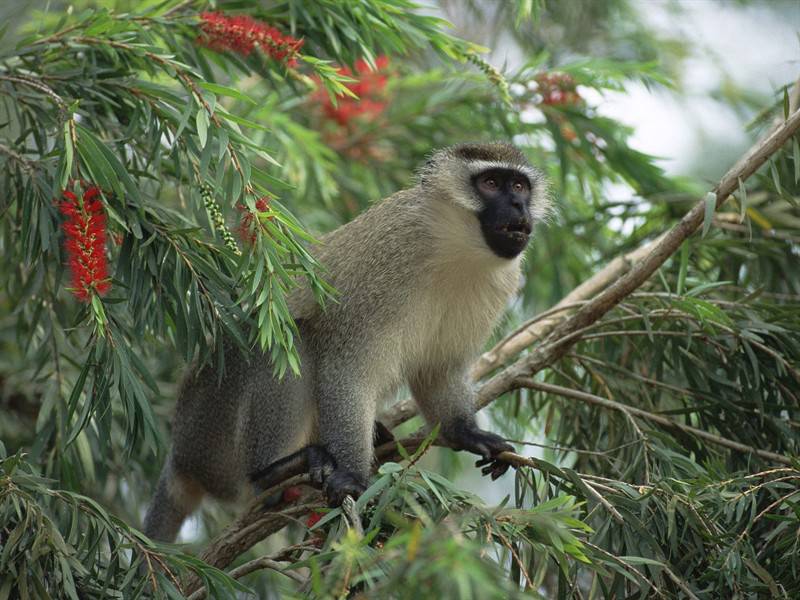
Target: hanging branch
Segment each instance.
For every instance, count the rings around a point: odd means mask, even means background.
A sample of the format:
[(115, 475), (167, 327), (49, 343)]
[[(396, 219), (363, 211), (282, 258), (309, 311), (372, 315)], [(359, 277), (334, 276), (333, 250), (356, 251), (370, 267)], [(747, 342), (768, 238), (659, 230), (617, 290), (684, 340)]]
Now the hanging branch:
[(667, 417), (582, 391), (545, 383), (537, 382), (530, 378), (523, 377), (515, 382), (515, 387), (523, 387), (565, 397), (570, 399), (600, 406), (613, 410), (627, 413), (633, 416), (653, 422), (669, 429), (676, 429), (703, 439), (708, 442), (744, 453), (754, 454), (765, 460), (776, 462), (790, 466), (795, 463), (788, 457), (777, 453), (759, 449), (711, 433), (701, 429), (683, 424)]

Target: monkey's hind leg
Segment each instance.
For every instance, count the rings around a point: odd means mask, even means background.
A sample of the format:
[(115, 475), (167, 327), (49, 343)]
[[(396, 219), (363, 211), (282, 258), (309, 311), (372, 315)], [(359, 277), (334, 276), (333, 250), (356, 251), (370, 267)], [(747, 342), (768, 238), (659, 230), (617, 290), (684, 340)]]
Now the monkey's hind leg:
[(289, 455), (255, 471), (248, 476), (258, 490), (265, 490), (292, 476), (308, 472), (312, 484), (320, 486), (336, 467), (335, 462), (332, 457), (322, 446), (313, 444), (302, 448)]
[(177, 535), (185, 518), (195, 510), (206, 493), (200, 484), (185, 476), (175, 473), (172, 464), (172, 456), (169, 457), (163, 469), (144, 521), (144, 533), (153, 540), (168, 542), (173, 542)]

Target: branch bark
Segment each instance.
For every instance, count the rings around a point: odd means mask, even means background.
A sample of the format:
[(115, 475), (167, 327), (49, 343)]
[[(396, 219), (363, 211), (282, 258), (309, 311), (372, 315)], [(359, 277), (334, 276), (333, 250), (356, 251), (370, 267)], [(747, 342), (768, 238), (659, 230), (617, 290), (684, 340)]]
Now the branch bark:
[[(563, 392), (564, 388), (558, 390), (544, 389), (544, 385), (533, 381), (531, 377), (560, 359), (581, 337), (581, 331), (599, 319), (645, 282), (704, 221), (705, 201), (699, 201), (674, 227), (651, 242), (630, 253), (612, 260), (607, 266), (572, 291), (549, 312), (552, 316), (537, 321), (503, 341), (481, 357), (473, 367), (472, 376), (477, 379), (489, 373), (538, 340), (544, 341), (530, 353), (518, 359), (480, 386), (478, 392), (478, 408), (483, 408), (504, 393), (523, 385), (557, 393)], [(322, 495), (313, 490), (300, 504), (280, 512), (265, 513), (257, 502), (210, 544), (202, 555), (204, 561), (218, 568), (225, 568), (240, 554), (262, 539), (280, 529), (291, 519), (322, 504)], [(800, 110), (796, 110), (760, 142), (751, 148), (723, 177), (713, 191), (717, 208), (736, 190), (739, 184), (757, 171), (800, 127)], [(381, 417), (382, 422), (391, 428), (418, 414), (415, 406), (409, 399), (397, 404)], [(786, 464), (788, 459), (778, 454), (760, 451), (727, 439), (722, 445), (746, 452), (754, 452), (766, 459)], [(380, 463), (397, 458), (396, 446), (392, 443), (376, 448), (376, 455)], [(307, 480), (298, 475), (262, 494), (259, 498)], [(421, 443), (423, 438), (416, 436), (401, 441), (409, 451)], [(691, 433), (717, 443), (722, 443), (713, 434), (692, 428)], [(199, 589), (199, 581), (195, 580), (188, 585), (188, 594)], [(661, 425), (686, 427), (670, 421)], [(637, 409), (623, 405), (628, 412), (634, 413)], [(580, 307), (572, 313), (569, 305)], [(648, 413), (644, 418), (661, 417)], [(509, 454), (508, 458), (526, 458)]]

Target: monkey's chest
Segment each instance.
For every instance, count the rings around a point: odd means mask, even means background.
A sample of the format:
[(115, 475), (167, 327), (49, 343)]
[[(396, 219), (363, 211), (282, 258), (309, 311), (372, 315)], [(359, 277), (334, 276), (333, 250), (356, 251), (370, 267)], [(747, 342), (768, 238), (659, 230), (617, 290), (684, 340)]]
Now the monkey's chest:
[(439, 280), (436, 285), (421, 291), (412, 301), (412, 307), (408, 310), (401, 326), (401, 350), (402, 370), (406, 372), (428, 365), (443, 365), (470, 360), (479, 353), (503, 310), (513, 289), (505, 280), (482, 278), (465, 279), (454, 276), (449, 280)]

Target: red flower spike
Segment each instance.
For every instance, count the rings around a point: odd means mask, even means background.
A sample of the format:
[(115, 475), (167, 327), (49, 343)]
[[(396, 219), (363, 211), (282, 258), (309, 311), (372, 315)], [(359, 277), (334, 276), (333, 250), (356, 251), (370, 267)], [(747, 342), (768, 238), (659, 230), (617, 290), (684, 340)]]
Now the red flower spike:
[(202, 21), (200, 28), (202, 32), (197, 41), (215, 51), (233, 51), (246, 57), (258, 48), (276, 61), (283, 62), (289, 67), (295, 67), (297, 63), (297, 56), (305, 40), (282, 34), (276, 28), (246, 15), (237, 15), (229, 16), (219, 12), (203, 12), (200, 16)]
[(541, 96), (541, 104), (552, 106), (569, 106), (578, 104), (582, 100), (580, 95), (577, 91), (577, 84), (571, 75), (564, 73), (540, 73), (535, 78), (538, 87), (537, 91)]
[(67, 257), (67, 265), (71, 273), (71, 290), (78, 300), (89, 303), (94, 294), (102, 295), (110, 289), (106, 251), (106, 218), (102, 203), (99, 198), (100, 192), (98, 186), (90, 185), (84, 192), (81, 200), (72, 192), (66, 189), (62, 193), (63, 200), (59, 203), (59, 210), (66, 218), (62, 225), (65, 238), (65, 250)]
[(320, 513), (315, 511), (310, 514), (307, 519), (306, 524), (308, 528), (313, 527), (316, 523), (320, 521), (323, 515)]
[(371, 121), (377, 118), (385, 110), (388, 105), (384, 100), (385, 96), (385, 88), (388, 82), (386, 71), (389, 65), (389, 56), (381, 55), (375, 59), (376, 70), (373, 70), (365, 60), (361, 59), (354, 64), (355, 73), (348, 67), (342, 67), (338, 69), (338, 73), (356, 79), (356, 81), (344, 84), (348, 89), (358, 96), (358, 98), (346, 97), (337, 98), (337, 106), (333, 104), (325, 91), (321, 89), (315, 94), (314, 98), (321, 107), (325, 117), (343, 127), (347, 127), (354, 118), (363, 118)]
[[(236, 230), (243, 242), (247, 243), (251, 246), (255, 244), (256, 236), (256, 232), (255, 228), (259, 225), (258, 220), (255, 213), (251, 212), (244, 204), (238, 204), (237, 209), (244, 213), (242, 216)], [(265, 196), (255, 201), (255, 207), (258, 212), (264, 212), (270, 209), (268, 197)], [(268, 219), (273, 219), (271, 215)]]
[(301, 491), (300, 487), (296, 486), (292, 486), (285, 489), (282, 496), (283, 501), (287, 503), (292, 503), (297, 501), (301, 496)]

